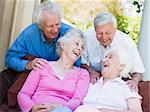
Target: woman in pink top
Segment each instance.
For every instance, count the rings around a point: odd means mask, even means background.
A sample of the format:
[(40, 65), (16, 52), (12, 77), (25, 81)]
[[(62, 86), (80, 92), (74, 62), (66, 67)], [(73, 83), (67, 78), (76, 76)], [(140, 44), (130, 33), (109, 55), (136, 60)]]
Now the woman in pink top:
[(82, 104), (83, 98), (87, 92), (87, 91), (89, 84), (89, 73), (84, 69), (73, 66), (74, 62), (79, 58), (84, 47), (84, 43), (83, 36), (82, 32), (80, 30), (72, 29), (71, 30), (58, 40), (57, 51), (61, 58), (57, 61), (50, 62), (46, 64), (44, 69), (32, 70), (17, 97), (18, 103), (20, 107), (20, 109), (24, 112), (30, 112), (28, 111), (35, 112), (69, 112), (73, 111), (76, 107)]

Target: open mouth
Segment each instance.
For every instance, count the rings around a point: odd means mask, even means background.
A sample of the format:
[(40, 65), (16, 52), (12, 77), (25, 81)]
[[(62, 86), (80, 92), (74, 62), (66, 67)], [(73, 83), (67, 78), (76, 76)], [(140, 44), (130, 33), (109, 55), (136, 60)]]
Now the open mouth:
[(104, 68), (109, 66), (107, 62), (104, 62), (103, 65)]
[(80, 53), (76, 53), (73, 49), (73, 52), (78, 58), (79, 54)]

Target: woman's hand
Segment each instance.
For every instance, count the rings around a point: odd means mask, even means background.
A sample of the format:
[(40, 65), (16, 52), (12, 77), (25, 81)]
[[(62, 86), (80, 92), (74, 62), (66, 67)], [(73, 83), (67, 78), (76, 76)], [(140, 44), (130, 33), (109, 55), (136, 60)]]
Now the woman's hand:
[(35, 105), (32, 107), (32, 111), (30, 112), (47, 112), (53, 109), (54, 109), (54, 107), (49, 105), (50, 104), (38, 104), (40, 105)]
[(33, 106), (32, 111), (30, 112), (47, 112), (61, 106), (64, 106), (62, 104), (58, 103), (52, 103), (48, 104), (41, 104)]

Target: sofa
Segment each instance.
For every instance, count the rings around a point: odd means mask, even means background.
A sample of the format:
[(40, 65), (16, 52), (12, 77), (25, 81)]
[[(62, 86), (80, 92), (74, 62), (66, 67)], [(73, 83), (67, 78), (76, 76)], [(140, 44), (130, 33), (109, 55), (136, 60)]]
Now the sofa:
[[(24, 79), (27, 77), (27, 74), (24, 74), (24, 77), (22, 74), (22, 78), (20, 78), (16, 84), (16, 81), (10, 89), (9, 88), (8, 96), (9, 96), (7, 101), (4, 102), (0, 107), (0, 112), (19, 112), (20, 110), (18, 104), (17, 106), (16, 97), (17, 93), (20, 89), (18, 87), (18, 83), (21, 83), (21, 86), (25, 80), (21, 80)], [(150, 112), (150, 81), (143, 81), (139, 83), (139, 92), (142, 97), (143, 97), (142, 102), (142, 106), (143, 112)]]

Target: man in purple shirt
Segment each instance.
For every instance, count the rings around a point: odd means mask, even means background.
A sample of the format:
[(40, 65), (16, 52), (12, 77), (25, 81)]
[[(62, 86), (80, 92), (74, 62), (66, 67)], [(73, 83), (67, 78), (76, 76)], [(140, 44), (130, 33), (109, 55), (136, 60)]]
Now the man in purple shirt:
[[(33, 69), (35, 70), (39, 68), (43, 68), (45, 63), (47, 63), (47, 59), (49, 61), (54, 61), (58, 59), (59, 57), (56, 52), (56, 43), (59, 37), (63, 36), (71, 27), (63, 23), (61, 23), (62, 15), (60, 8), (58, 4), (47, 1), (42, 3), (34, 10), (33, 17), (34, 23), (29, 26), (18, 36), (16, 40), (8, 50), (6, 56), (5, 64), (9, 69), (3, 70), (0, 74), (0, 83), (1, 81), (0, 88), (0, 104), (6, 96), (6, 94), (9, 88), (17, 78), (16, 74), (19, 72), (25, 71), (29, 71)], [(23, 57), (29, 56), (29, 55), (35, 58), (31, 61), (27, 60)], [(75, 65), (78, 66), (80, 65), (80, 60), (78, 60)]]

